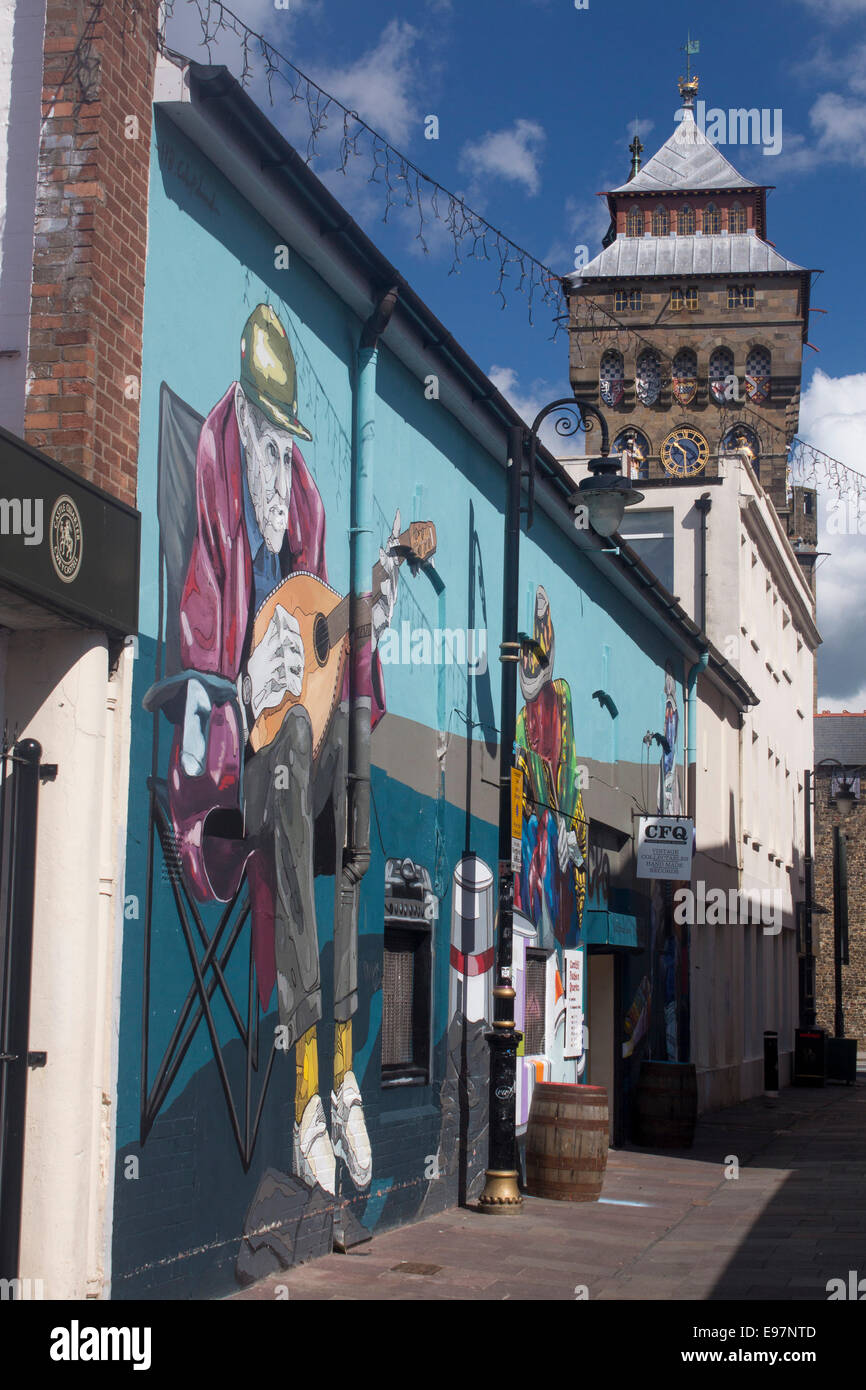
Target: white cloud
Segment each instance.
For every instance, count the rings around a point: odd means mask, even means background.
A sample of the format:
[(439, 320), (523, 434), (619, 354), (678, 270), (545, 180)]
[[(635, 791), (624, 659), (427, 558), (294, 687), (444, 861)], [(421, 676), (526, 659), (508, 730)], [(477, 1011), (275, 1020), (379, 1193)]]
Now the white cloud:
[(570, 274), (575, 268), (577, 246), (586, 246), (588, 253), (587, 259), (592, 259), (601, 249), (601, 241), (610, 224), (609, 208), (605, 198), (593, 197), (580, 200), (569, 195), (564, 204), (564, 215), (567, 233), (553, 242), (542, 259), (545, 263), (562, 274)]
[[(828, 558), (819, 562), (817, 578), (817, 621), (824, 643), (818, 652), (819, 708), (828, 709), (866, 710), (866, 651), (856, 636), (863, 633), (863, 593), (866, 588), (866, 502), (862, 503), (858, 514), (852, 501), (842, 515), (848, 535), (828, 532), (828, 520), (837, 527), (840, 519), (835, 493), (819, 478), (818, 550), (831, 552)], [(819, 369), (802, 397), (800, 416), (800, 437), (856, 471), (863, 473), (863, 441), (866, 436), (866, 372), (834, 379)]]
[[(626, 145), (630, 145), (636, 134), (642, 143), (655, 127), (655, 122), (649, 119), (637, 119), (629, 123), (627, 130), (625, 141)], [(617, 146), (621, 145), (621, 140), (619, 137), (616, 142)]]
[[(494, 365), (488, 369), (487, 375), (497, 388), (530, 427), (538, 414), (551, 401), (569, 396), (568, 388), (551, 386), (547, 382), (537, 379), (525, 390), (520, 387), (518, 374), (513, 368)], [(554, 424), (555, 417), (549, 417), (541, 427), (540, 438), (544, 445), (557, 457), (579, 454), (583, 452), (582, 434), (567, 440), (556, 434)]]
[[(866, 41), (847, 46), (837, 54), (823, 41), (818, 43), (810, 56), (792, 68), (794, 75), (814, 88), (830, 80), (838, 90), (820, 92), (808, 112), (813, 137), (810, 143), (804, 135), (789, 130), (784, 132), (782, 151), (773, 161), (774, 172), (811, 172), (832, 163), (866, 166), (866, 101), (860, 99), (866, 97)], [(866, 14), (866, 0), (860, 0), (860, 9)]]
[(850, 98), (832, 93), (825, 93), (820, 96), (810, 111), (810, 121), (818, 136), (818, 150), (823, 157), (860, 164), (866, 163), (866, 103), (859, 103)]
[(543, 128), (538, 122), (518, 118), (512, 127), (493, 132), (487, 132), (479, 141), (466, 143), (461, 152), (459, 166), (477, 178), (486, 175), (521, 184), (532, 197), (540, 190), (539, 166), (546, 138)]
[(291, 0), (288, 10), (276, 10), (273, 0), (238, 0), (229, 6), (237, 15), (240, 22), (236, 29), (227, 15), (223, 27), (217, 29), (218, 10), (214, 5), (211, 15), (210, 33), (214, 35), (207, 47), (203, 46), (204, 31), (201, 14), (197, 0), (175, 0), (174, 7), (165, 27), (169, 47), (199, 63), (225, 64), (238, 79), (243, 69), (243, 37), (242, 30), (244, 26), (254, 32), (261, 34), (279, 50), (285, 51), (285, 44), (296, 21), (302, 13), (308, 18), (312, 15), (321, 16), (322, 0)]
[(785, 173), (809, 172), (826, 167), (830, 163), (866, 166), (866, 102), (859, 101), (852, 95), (827, 92), (819, 96), (810, 108), (809, 117), (814, 139), (810, 142), (800, 133), (784, 130), (781, 153), (773, 157), (772, 165), (774, 174)]
[(413, 135), (422, 132), (423, 122), (414, 96), (418, 75), (414, 52), (421, 33), (406, 21), (393, 19), (386, 26), (375, 45), (349, 64), (328, 69), (312, 68), (309, 75), (323, 88), (334, 95), (345, 107), (356, 112), (368, 125), (397, 145), (408, 144)]
[(866, 15), (866, 0), (799, 0), (807, 8), (821, 15), (821, 17), (839, 21), (844, 21), (862, 15)]

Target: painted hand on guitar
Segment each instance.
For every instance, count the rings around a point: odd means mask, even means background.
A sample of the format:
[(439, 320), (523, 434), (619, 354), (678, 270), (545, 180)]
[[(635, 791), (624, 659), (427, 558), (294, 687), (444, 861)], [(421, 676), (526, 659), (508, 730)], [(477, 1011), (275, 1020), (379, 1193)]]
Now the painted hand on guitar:
[(583, 856), (580, 850), (576, 831), (569, 827), (568, 821), (564, 817), (559, 817), (558, 826), (557, 851), (561, 873), (566, 872), (569, 862), (579, 869), (583, 862)]
[(400, 540), (401, 521), (399, 508), (395, 515), (391, 534), (385, 546), (379, 550), (379, 563), (384, 574), (378, 593), (373, 601), (371, 613), (372, 633), (372, 645), (374, 650), (382, 635), (390, 626), (396, 602), (400, 561), (400, 556), (390, 553)]
[(251, 705), (256, 719), (263, 710), (278, 707), (287, 692), (293, 696), (299, 696), (302, 687), (305, 657), (304, 645), (297, 619), (281, 605), (277, 604), (264, 638), (250, 654), (247, 671), (252, 686)]

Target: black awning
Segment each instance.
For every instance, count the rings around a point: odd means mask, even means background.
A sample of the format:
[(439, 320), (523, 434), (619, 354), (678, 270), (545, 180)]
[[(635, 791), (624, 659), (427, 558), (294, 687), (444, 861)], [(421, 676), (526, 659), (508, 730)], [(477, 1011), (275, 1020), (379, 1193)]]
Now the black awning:
[(0, 427), (0, 584), (60, 615), (121, 637), (137, 633), (140, 549), (140, 513), (88, 482)]

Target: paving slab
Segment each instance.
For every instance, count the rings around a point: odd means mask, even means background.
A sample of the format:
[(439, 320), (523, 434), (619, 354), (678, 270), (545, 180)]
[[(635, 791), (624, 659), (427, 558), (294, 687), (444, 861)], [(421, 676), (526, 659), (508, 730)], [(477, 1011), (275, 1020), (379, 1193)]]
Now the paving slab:
[[(700, 1119), (693, 1150), (656, 1151), (631, 1147), (610, 1152), (601, 1203), (554, 1202), (525, 1197), (523, 1215), (498, 1221), (469, 1208), (453, 1208), (423, 1221), (375, 1235), (371, 1242), (345, 1255), (333, 1254), (269, 1277), (230, 1297), (267, 1301), (286, 1289), (289, 1299), (386, 1301), (575, 1300), (587, 1289), (590, 1300), (826, 1300), (826, 1282), (856, 1269), (866, 1276), (866, 1076), (861, 1072), (856, 1086), (784, 1091), (774, 1106), (762, 1097)], [(394, 1269), (404, 1263), (439, 1266), (426, 1276)], [(725, 1166), (731, 1154), (739, 1158), (739, 1177), (726, 1179)]]

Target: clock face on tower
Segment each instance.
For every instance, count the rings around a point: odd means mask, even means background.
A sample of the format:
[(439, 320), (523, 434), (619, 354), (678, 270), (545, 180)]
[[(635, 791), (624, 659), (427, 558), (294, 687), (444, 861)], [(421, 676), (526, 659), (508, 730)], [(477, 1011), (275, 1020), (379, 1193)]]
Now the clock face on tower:
[(709, 458), (709, 445), (700, 431), (688, 426), (673, 429), (662, 443), (660, 454), (662, 465), (670, 475), (677, 477), (691, 477), (703, 471)]

